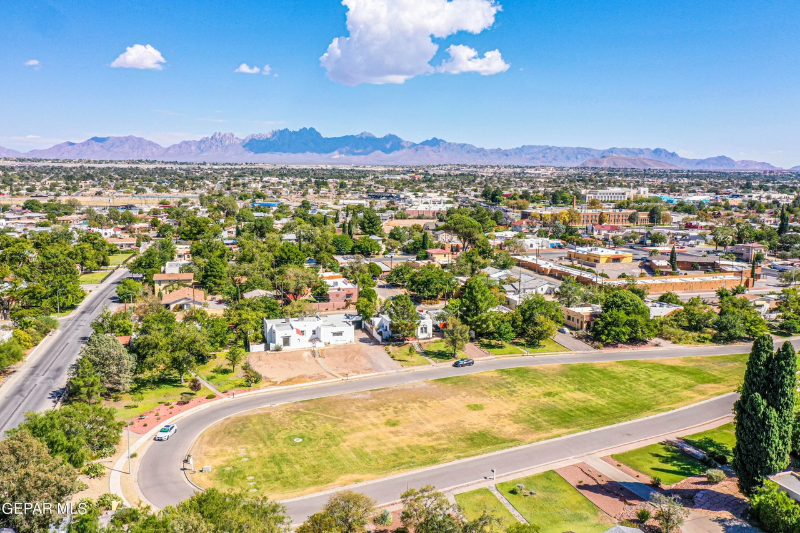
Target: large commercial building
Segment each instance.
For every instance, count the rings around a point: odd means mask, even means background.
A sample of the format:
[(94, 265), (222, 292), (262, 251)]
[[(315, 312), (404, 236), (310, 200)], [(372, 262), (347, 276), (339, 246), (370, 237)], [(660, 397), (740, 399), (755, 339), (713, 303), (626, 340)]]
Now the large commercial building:
[(569, 250), (566, 256), (570, 259), (586, 263), (592, 263), (596, 264), (605, 263), (631, 263), (633, 259), (632, 253), (619, 251), (606, 248), (596, 247), (579, 247), (574, 250)]
[(615, 202), (632, 199), (638, 196), (647, 196), (649, 192), (649, 188), (644, 187), (634, 189), (614, 188), (594, 190), (590, 190), (585, 193), (584, 197), (587, 202), (593, 199), (599, 200), (602, 202)]

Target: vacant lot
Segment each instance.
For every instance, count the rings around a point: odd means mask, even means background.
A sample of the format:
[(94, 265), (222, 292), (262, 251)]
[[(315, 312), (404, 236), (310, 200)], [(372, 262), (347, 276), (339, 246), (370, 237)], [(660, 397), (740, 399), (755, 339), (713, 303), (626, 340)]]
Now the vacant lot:
[(679, 449), (667, 443), (658, 443), (621, 454), (612, 455), (613, 459), (627, 466), (652, 478), (659, 477), (664, 485), (671, 485), (679, 482), (689, 477), (702, 474), (709, 468), (704, 464), (686, 454)]
[(79, 278), (79, 284), (98, 284), (102, 282), (112, 271), (99, 271), (81, 275)]
[[(665, 360), (563, 365), (512, 369), (469, 375), (368, 392), (321, 399), (253, 411), (221, 421), (201, 436), (192, 452), (199, 464), (212, 465), (213, 473), (193, 478), (197, 483), (225, 488), (250, 488), (247, 476), (254, 476), (255, 488), (272, 497), (287, 497), (498, 450), (574, 432), (599, 427), (671, 409), (734, 390), (742, 379), (746, 355)], [(243, 462), (239, 447), (246, 447), (248, 460)]]
[(493, 531), (502, 532), (512, 525), (518, 523), (517, 519), (509, 511), (488, 488), (481, 488), (475, 490), (455, 495), (455, 499), (464, 517), (470, 520), (474, 520), (481, 516), (485, 510), (502, 521)]
[[(567, 531), (573, 531), (583, 533), (601, 533), (613, 526), (615, 522), (586, 498), (576, 489), (554, 471), (549, 471), (536, 475), (498, 484), (497, 488), (529, 523), (539, 526), (541, 533), (561, 533)], [(527, 495), (517, 488), (518, 483), (522, 485), (526, 491), (534, 491), (536, 495)]]
[(320, 351), (323, 362), (334, 372), (341, 375), (354, 375), (395, 370), (402, 366), (394, 361), (386, 352), (385, 348), (372, 340), (364, 331), (357, 331), (355, 335), (355, 343), (338, 346), (323, 347)]

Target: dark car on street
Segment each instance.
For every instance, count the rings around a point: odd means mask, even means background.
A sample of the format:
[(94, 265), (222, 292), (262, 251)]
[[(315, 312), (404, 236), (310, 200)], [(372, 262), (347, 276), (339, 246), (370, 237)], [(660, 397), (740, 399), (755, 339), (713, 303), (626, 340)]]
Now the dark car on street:
[(473, 359), (465, 358), (461, 358), (463, 359), (459, 359), (452, 365), (455, 367), (461, 367), (470, 366), (474, 365), (474, 361)]

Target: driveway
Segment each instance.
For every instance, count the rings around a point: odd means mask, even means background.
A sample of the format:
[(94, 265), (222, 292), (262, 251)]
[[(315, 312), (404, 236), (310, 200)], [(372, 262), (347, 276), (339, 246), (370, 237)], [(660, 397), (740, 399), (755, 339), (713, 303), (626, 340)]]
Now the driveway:
[(577, 339), (570, 334), (566, 334), (559, 332), (557, 332), (554, 340), (569, 350), (578, 352), (589, 351), (596, 351), (593, 347)]

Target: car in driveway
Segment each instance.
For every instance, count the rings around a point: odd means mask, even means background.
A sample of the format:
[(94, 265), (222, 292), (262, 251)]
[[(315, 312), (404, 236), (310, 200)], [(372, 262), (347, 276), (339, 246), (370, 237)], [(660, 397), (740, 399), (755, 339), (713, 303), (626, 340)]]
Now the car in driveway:
[(461, 358), (456, 361), (453, 365), (455, 367), (461, 367), (470, 366), (474, 365), (474, 360), (469, 358)]
[(565, 327), (561, 327), (557, 329), (559, 330), (558, 331), (563, 334), (569, 334), (570, 332), (571, 331), (567, 328)]
[(169, 439), (173, 435), (177, 432), (177, 426), (174, 424), (168, 424), (161, 428), (161, 429), (155, 436), (155, 440), (160, 441), (164, 441)]

